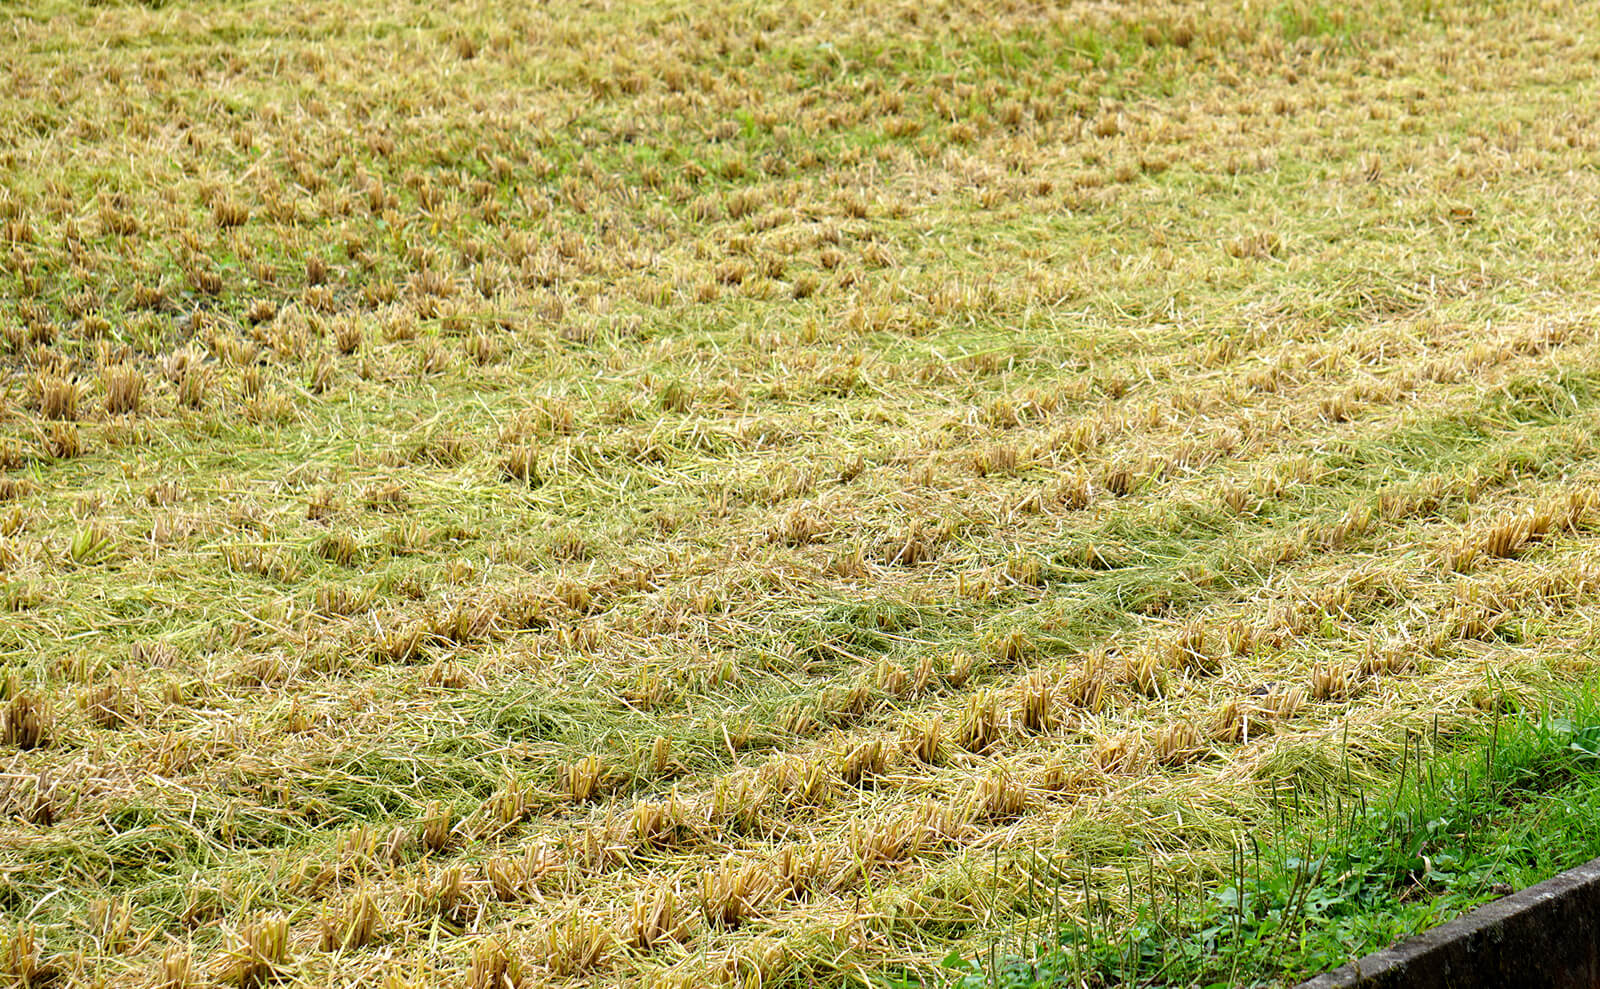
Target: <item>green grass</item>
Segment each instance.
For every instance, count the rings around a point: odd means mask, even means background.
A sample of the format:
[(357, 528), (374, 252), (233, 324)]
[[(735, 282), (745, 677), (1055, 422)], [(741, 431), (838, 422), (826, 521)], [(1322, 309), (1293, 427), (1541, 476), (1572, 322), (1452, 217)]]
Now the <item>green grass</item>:
[(1040, 905), (1079, 895), (1088, 903), (1087, 921), (1049, 924), (1021, 958), (996, 945), (986, 956), (948, 958), (949, 984), (963, 989), (1128, 986), (1192, 989), (1290, 985), (1457, 917), (1485, 901), (1530, 886), (1600, 854), (1600, 703), (1592, 690), (1538, 712), (1523, 713), (1448, 737), (1433, 733), (1406, 737), (1392, 787), (1377, 787), (1351, 776), (1347, 759), (1333, 779), (1270, 781), (1276, 820), (1261, 822), (1267, 838), (1246, 837), (1234, 845), (1226, 866), (1203, 882), (1128, 865), (1124, 883), (1106, 889), (1046, 849), (1037, 850), (1038, 882), (1028, 893)]

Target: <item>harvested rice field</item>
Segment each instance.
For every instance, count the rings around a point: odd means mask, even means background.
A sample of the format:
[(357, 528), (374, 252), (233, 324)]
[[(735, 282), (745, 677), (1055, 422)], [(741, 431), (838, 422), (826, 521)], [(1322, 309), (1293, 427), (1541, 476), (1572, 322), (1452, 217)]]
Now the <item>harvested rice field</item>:
[(16, 986), (834, 986), (924, 978), (1042, 918), (1081, 916), (1091, 886), (1117, 911), (1129, 862), (1199, 886), (1223, 873), (1241, 836), (1272, 829), (1279, 800), (1335, 780), (1391, 781), (1408, 732), (1451, 732), (1586, 679), (1600, 604), (1600, 7), (1593, 3), (1286, 3), (769, 0), (106, 2), (17, 0), (0, 13), (0, 976)]

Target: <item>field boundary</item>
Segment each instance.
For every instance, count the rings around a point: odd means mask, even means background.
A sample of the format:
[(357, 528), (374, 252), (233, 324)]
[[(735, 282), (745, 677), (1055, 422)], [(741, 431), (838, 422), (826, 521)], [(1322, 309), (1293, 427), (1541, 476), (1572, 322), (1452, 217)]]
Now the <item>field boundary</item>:
[(1524, 890), (1485, 905), (1453, 921), (1300, 984), (1296, 989), (1419, 989), (1448, 986), (1458, 989), (1512, 985), (1560, 987), (1584, 987), (1600, 984), (1600, 862), (1598, 858)]

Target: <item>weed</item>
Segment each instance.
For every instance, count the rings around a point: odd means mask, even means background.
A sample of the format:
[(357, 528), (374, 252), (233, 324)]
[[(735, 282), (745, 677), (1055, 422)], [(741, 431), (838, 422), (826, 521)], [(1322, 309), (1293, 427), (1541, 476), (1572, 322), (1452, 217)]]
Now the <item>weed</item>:
[[(1396, 782), (1387, 794), (1370, 793), (1346, 779), (1311, 804), (1277, 802), (1269, 830), (1235, 842), (1217, 879), (1202, 883), (1165, 873), (1150, 860), (1142, 878), (1129, 869), (1121, 889), (1089, 886), (1083, 919), (1058, 924), (1058, 938), (1030, 947), (1026, 959), (946, 959), (955, 985), (1028, 987), (1065, 984), (1276, 985), (1292, 983), (1451, 917), (1471, 906), (1592, 857), (1600, 838), (1586, 812), (1600, 796), (1600, 727), (1594, 726), (1595, 704), (1585, 697), (1569, 705), (1570, 714), (1514, 719), (1447, 740), (1434, 735), (1405, 739)], [(1044, 867), (1045, 899), (1057, 904), (1079, 878), (1055, 865)]]

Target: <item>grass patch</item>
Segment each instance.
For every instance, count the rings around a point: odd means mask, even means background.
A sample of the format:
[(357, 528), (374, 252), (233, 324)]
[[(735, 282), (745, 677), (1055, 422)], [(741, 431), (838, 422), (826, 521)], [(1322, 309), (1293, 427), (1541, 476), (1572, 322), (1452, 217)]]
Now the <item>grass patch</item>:
[[(1095, 888), (1082, 874), (1086, 919), (1079, 923), (1041, 915), (1058, 934), (1032, 946), (1026, 958), (1005, 957), (997, 950), (975, 959), (949, 957), (950, 984), (967, 987), (1131, 986), (1198, 987), (1290, 985), (1450, 920), (1497, 896), (1530, 886), (1600, 854), (1600, 707), (1591, 691), (1546, 713), (1519, 714), (1455, 734), (1405, 736), (1393, 786), (1378, 789), (1358, 783), (1332, 763), (1309, 773), (1292, 758), (1268, 764), (1275, 819), (1235, 846), (1225, 866), (1207, 882), (1193, 883), (1150, 867), (1141, 877), (1130, 867), (1118, 888)], [(1057, 870), (1032, 893), (1040, 903), (1061, 903), (1061, 892), (1078, 893), (1068, 870)]]

